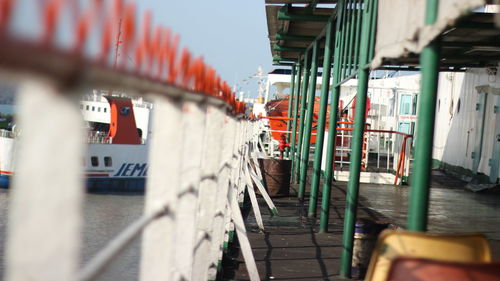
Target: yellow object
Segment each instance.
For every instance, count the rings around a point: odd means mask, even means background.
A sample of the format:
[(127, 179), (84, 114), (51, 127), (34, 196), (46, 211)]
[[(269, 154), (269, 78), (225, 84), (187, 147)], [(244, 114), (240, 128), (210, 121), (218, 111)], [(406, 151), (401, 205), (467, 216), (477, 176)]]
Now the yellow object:
[(375, 246), (366, 275), (365, 281), (386, 281), (392, 260), (400, 256), (419, 258), (424, 258), (441, 261), (458, 262), (491, 262), (491, 251), (488, 243), (484, 235), (480, 234), (459, 234), (455, 235), (437, 234), (432, 234), (421, 232), (416, 232), (387, 230), (381, 233)]
[(259, 95), (256, 99), (255, 103), (263, 104), (264, 102), (264, 97), (260, 96)]

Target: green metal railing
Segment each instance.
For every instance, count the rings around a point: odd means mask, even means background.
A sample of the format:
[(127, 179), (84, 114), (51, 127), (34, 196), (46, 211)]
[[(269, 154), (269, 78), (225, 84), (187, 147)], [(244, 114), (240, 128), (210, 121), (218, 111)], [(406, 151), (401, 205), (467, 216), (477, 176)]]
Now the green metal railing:
[(301, 87), (301, 76), (302, 66), (299, 61), (296, 65), (297, 70), (295, 71), (297, 72), (293, 94), (293, 113), (292, 132), (291, 137), (290, 154), (291, 152), (290, 158), (292, 161), (291, 171), (294, 171), (295, 159), (296, 152), (297, 128), (297, 123), (299, 108), (299, 95)]
[(315, 98), (316, 85), (318, 68), (318, 61), (319, 41), (317, 40), (313, 42), (311, 65), (309, 88), (308, 88), (306, 93), (307, 99), (307, 109), (306, 113), (302, 119), (305, 119), (304, 128), (302, 139), (302, 147), (300, 161), (300, 172), (299, 177), (298, 198), (303, 200), (305, 191), (307, 174), (309, 161), (310, 147), (310, 143), (312, 131), (313, 118)]
[[(294, 94), (296, 70), (296, 65), (292, 65), (291, 76), (291, 80), (290, 85), (291, 85), (289, 97), (288, 108), (288, 118), (292, 118), (292, 109), (295, 101), (294, 100)], [(286, 132), (290, 132), (292, 125), (290, 121), (287, 121), (287, 127)], [(287, 133), (287, 137), (286, 138), (288, 143), (290, 143), (291, 139), (291, 133)], [(287, 149), (287, 155), (289, 158), (289, 149)]]
[[(297, 148), (295, 157), (294, 173), (298, 182), (300, 179), (300, 170), (302, 149), (303, 135), (305, 120), (304, 116), (305, 116), (307, 96), (307, 91), (309, 83), (310, 65), (311, 67), (310, 58), (310, 53), (311, 52), (307, 51), (304, 56), (304, 66), (302, 78), (303, 79), (302, 83), (300, 103), (299, 127), (298, 134)], [(299, 195), (300, 198), (300, 192)]]
[[(429, 194), (430, 179), (432, 163), (432, 153), (434, 130), (438, 80), (439, 54), (439, 41), (434, 41), (426, 47), (425, 47), (420, 56), (420, 61), (422, 70), (421, 91), (418, 109), (419, 107), (417, 125), (415, 155), (413, 180), (410, 191), (410, 197), (408, 213), (408, 229), (415, 231), (426, 231), (427, 225)], [(425, 24), (430, 25), (434, 24), (437, 18), (438, 4), (440, 0), (427, 0), (426, 5), (426, 11)]]
[[(377, 0), (366, 0), (363, 4), (364, 8), (362, 11), (362, 25), (359, 46), (360, 54), (353, 54), (359, 57), (359, 63), (354, 69), (353, 64), (352, 56), (349, 56), (346, 61), (347, 65), (347, 70), (344, 76), (350, 76), (357, 72), (358, 76), (358, 81), (353, 135), (351, 149), (351, 154), (349, 170), (349, 178), (346, 196), (346, 207), (344, 219), (343, 238), (343, 244), (341, 256), (340, 276), (350, 277), (351, 269), (353, 243), (355, 223), (356, 219), (359, 189), (359, 181), (361, 169), (361, 164), (363, 140), (365, 124), (366, 103), (368, 86), (369, 75), (370, 71), (365, 66), (371, 61), (373, 54), (370, 50), (374, 48), (372, 44), (375, 35), (372, 28), (377, 9)], [(357, 19), (357, 14), (353, 11), (360, 7), (356, 1), (348, 1), (348, 10), (354, 10), (349, 13), (351, 22)], [(357, 29), (350, 26), (349, 33), (354, 33)], [(351, 53), (352, 50), (345, 50), (345, 53)], [(348, 38), (355, 37), (355, 34), (351, 34)], [(353, 48), (353, 46), (348, 47)]]
[(333, 45), (334, 43), (333, 22), (327, 23), (325, 49), (323, 63), (322, 84), (320, 98), (320, 106), (318, 114), (317, 130), (313, 168), (308, 215), (310, 217), (316, 217), (316, 204), (318, 197), (318, 187), (320, 182), (321, 172), (322, 153), (323, 149), (324, 138), (326, 118), (330, 83), (329, 83), (331, 71), (331, 65)]
[(320, 227), (320, 232), (327, 232), (329, 219), (330, 202), (331, 186), (333, 178), (333, 169), (335, 153), (336, 127), (338, 114), (340, 91), (340, 85), (337, 84), (341, 79), (340, 75), (341, 65), (339, 62), (342, 55), (342, 40), (345, 35), (344, 29), (342, 23), (344, 22), (345, 12), (345, 1), (340, 1), (338, 5), (338, 16), (336, 24), (336, 36), (334, 52), (333, 86), (330, 107), (329, 124), (327, 146), (327, 153), (325, 161), (325, 176), (323, 186), (323, 191), (321, 208)]
[[(314, 39), (310, 46), (306, 48), (298, 62), (304, 66), (301, 73), (300, 64), (294, 84), (294, 102), (291, 156), (294, 174), (299, 184), (298, 198), (303, 199), (306, 185), (311, 128), (313, 121), (311, 117), (314, 105), (317, 64), (317, 58), (323, 54), (323, 80), (320, 97), (320, 108), (318, 116), (317, 132), (308, 215), (312, 219), (316, 214), (321, 172), (322, 153), (324, 149), (324, 133), (330, 87), (330, 74), (334, 80), (331, 89), (328, 135), (326, 147), (325, 171), (322, 189), (322, 199), (320, 213), (320, 232), (328, 232), (331, 189), (335, 159), (336, 124), (339, 114), (339, 101), (341, 85), (353, 78), (358, 78), (354, 127), (353, 133), (343, 232), (340, 275), (344, 277), (350, 277), (354, 231), (357, 211), (363, 140), (365, 125), (366, 103), (370, 70), (369, 65), (374, 55), (378, 0), (338, 0), (336, 8), (336, 15), (330, 18), (319, 36)], [(426, 231), (427, 221), (432, 144), (435, 111), (439, 57), (439, 43), (437, 39), (424, 49), (420, 57), (422, 74), (421, 97), (419, 101), (419, 113), (413, 181), (411, 189), (408, 216), (408, 230)], [(425, 24), (430, 25), (436, 22), (439, 0), (427, 0)], [(314, 19), (314, 15), (297, 16), (288, 14), (288, 8), (281, 11), (281, 17), (291, 20), (327, 21), (325, 16)], [(284, 34), (278, 34), (284, 40), (310, 40), (311, 36), (301, 36), (297, 38)], [(317, 50), (320, 40), (325, 40), (325, 50)], [(298, 121), (299, 120), (298, 141), (294, 140)], [(301, 95), (300, 110), (300, 119), (297, 119), (299, 111), (298, 99)]]

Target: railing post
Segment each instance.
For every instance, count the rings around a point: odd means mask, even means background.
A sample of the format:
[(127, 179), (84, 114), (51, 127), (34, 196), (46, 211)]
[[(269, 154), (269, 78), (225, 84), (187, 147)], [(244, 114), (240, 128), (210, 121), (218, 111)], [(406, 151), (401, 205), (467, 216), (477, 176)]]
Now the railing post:
[(148, 179), (146, 183), (145, 200), (145, 214), (153, 213), (167, 205), (173, 215), (166, 215), (153, 222), (144, 230), (142, 238), (142, 248), (140, 271), (140, 280), (145, 281), (161, 279), (167, 280), (172, 277), (174, 258), (175, 232), (175, 218), (177, 198), (177, 187), (180, 183), (181, 149), (183, 142), (181, 123), (182, 110), (181, 103), (162, 96), (153, 96), (152, 100), (155, 105), (152, 118), (152, 131), (155, 132), (152, 136), (150, 150)]
[(19, 138), (16, 157), (16, 172), (13, 178), (9, 207), (6, 250), (5, 257), (6, 264), (5, 279), (10, 281), (19, 280), (58, 280), (65, 281), (74, 280), (79, 264), (82, 222), (82, 207), (84, 191), (82, 158), (84, 160), (84, 133), (80, 113), (77, 107), (59, 91), (55, 82), (27, 76), (20, 84), (18, 97), (19, 97), (18, 125), (23, 128), (22, 136)]
[[(295, 84), (296, 84), (293, 94), (293, 116), (291, 140), (291, 154), (290, 158), (292, 162), (291, 171), (295, 171), (294, 170), (296, 163), (296, 153), (297, 149), (296, 145), (297, 141), (297, 126), (299, 106), (299, 95), (301, 87), (302, 65), (300, 61), (296, 64), (296, 72), (297, 72)], [(296, 174), (292, 173), (292, 178)]]
[(239, 141), (237, 152), (237, 158), (238, 164), (236, 170), (235, 180), (236, 179), (229, 189), (228, 201), (229, 210), (231, 218), (234, 224), (234, 230), (238, 236), (238, 239), (240, 247), (249, 275), (251, 281), (256, 281), (260, 280), (253, 254), (247, 235), (239, 204), (239, 198), (243, 187), (242, 180), (242, 168), (244, 164), (244, 154), (243, 153), (248, 142), (248, 127), (249, 125), (247, 121), (241, 120), (241, 137)]
[(236, 121), (227, 115), (225, 119), (223, 146), (222, 155), (222, 160), (219, 167), (219, 174), (217, 183), (218, 187), (216, 206), (216, 211), (214, 215), (212, 242), (210, 256), (211, 262), (208, 274), (208, 281), (215, 280), (220, 266), (221, 256), (223, 248), (222, 246), (225, 232), (225, 217), (227, 206), (227, 197), (229, 188), (231, 171), (234, 169), (233, 163), (233, 156), (235, 143), (236, 129)]
[[(293, 113), (292, 111), (293, 109), (294, 98), (293, 97), (295, 87), (296, 65), (293, 65), (291, 69), (291, 73), (290, 90), (288, 104), (288, 118), (291, 118)], [(292, 125), (289, 119), (286, 121), (287, 125), (287, 132), (291, 132), (290, 131)], [(290, 141), (291, 133), (286, 133), (287, 137), (287, 139), (286, 137), (288, 144)], [(290, 151), (290, 149), (287, 149), (287, 155)]]
[(302, 140), (301, 158), (299, 183), (298, 192), (298, 198), (303, 200), (305, 191), (308, 166), (310, 149), (310, 143), (312, 128), (315, 98), (318, 65), (317, 62), (318, 61), (319, 43), (317, 39), (313, 44), (312, 52), (311, 65), (311, 71), (310, 76), (309, 88), (307, 92), (307, 110), (306, 114), (303, 119), (305, 119), (304, 124), (304, 128)]
[[(415, 231), (426, 231), (427, 227), (427, 222), (429, 194), (429, 190), (432, 162), (432, 153), (434, 130), (435, 113), (438, 81), (439, 51), (439, 41), (434, 41), (424, 48), (420, 56), (420, 62), (422, 71), (421, 92), (419, 99), (419, 110), (418, 114), (415, 150), (414, 170), (410, 192), (410, 196), (408, 214), (408, 229)], [(439, 4), (439, 0), (426, 0), (426, 9), (425, 24), (430, 25), (434, 24), (437, 18)]]
[(175, 266), (174, 281), (185, 280), (191, 280), (194, 244), (196, 233), (196, 220), (197, 202), (199, 187), (201, 176), (200, 168), (203, 144), (203, 135), (205, 127), (206, 109), (205, 105), (189, 101), (185, 101), (182, 106), (183, 113), (181, 122), (182, 126), (180, 133), (183, 135), (183, 144), (181, 148), (182, 155), (180, 177), (180, 185), (177, 191), (177, 204), (175, 212), (176, 219), (174, 252), (172, 255)]
[(214, 235), (213, 228), (213, 224), (216, 213), (217, 205), (217, 192), (223, 190), (218, 184), (218, 178), (222, 174), (219, 172), (223, 137), (224, 131), (220, 132), (220, 128), (224, 128), (225, 114), (222, 109), (209, 105), (207, 109), (207, 114), (205, 134), (203, 145), (202, 166), (202, 179), (200, 185), (198, 200), (197, 221), (198, 232), (195, 241), (192, 281), (206, 281), (208, 276), (208, 271), (210, 264), (210, 250)]
[(367, 4), (364, 11), (361, 43), (360, 62), (357, 91), (354, 127), (351, 150), (349, 179), (346, 196), (346, 207), (344, 219), (343, 238), (343, 243), (341, 259), (340, 275), (344, 277), (350, 277), (351, 273), (352, 254), (354, 231), (358, 201), (360, 172), (362, 157), (362, 152), (365, 123), (366, 102), (369, 77), (369, 69), (364, 67), (369, 63), (369, 51), (371, 31), (371, 24), (376, 5), (376, 0), (367, 0)]
[(343, 29), (342, 25), (344, 20), (345, 12), (345, 0), (340, 0), (338, 3), (338, 7), (339, 15), (337, 19), (334, 57), (333, 61), (334, 65), (333, 72), (333, 85), (330, 108), (329, 124), (327, 146), (327, 154), (325, 164), (325, 177), (323, 185), (321, 213), (320, 214), (320, 232), (328, 232), (328, 227), (330, 204), (331, 185), (333, 178), (333, 168), (335, 164), (336, 137), (337, 131), (337, 121), (340, 92), (340, 86), (338, 84), (341, 80), (340, 73), (341, 75), (341, 49), (343, 42), (342, 40), (343, 36)]
[(316, 217), (316, 204), (318, 197), (318, 188), (320, 183), (321, 173), (321, 166), (325, 129), (326, 117), (330, 85), (331, 64), (333, 44), (334, 43), (333, 22), (330, 21), (327, 25), (326, 30), (326, 36), (325, 49), (323, 59), (322, 85), (321, 89), (320, 106), (318, 116), (317, 130), (313, 168), (311, 185), (309, 209), (308, 214), (309, 217)]
[(303, 135), (305, 119), (306, 106), (308, 85), (309, 85), (310, 63), (310, 52), (306, 51), (304, 55), (304, 63), (302, 87), (301, 91), (300, 102), (299, 126), (297, 146), (295, 165), (295, 170), (296, 180), (298, 183), (300, 176), (300, 170), (302, 150)]

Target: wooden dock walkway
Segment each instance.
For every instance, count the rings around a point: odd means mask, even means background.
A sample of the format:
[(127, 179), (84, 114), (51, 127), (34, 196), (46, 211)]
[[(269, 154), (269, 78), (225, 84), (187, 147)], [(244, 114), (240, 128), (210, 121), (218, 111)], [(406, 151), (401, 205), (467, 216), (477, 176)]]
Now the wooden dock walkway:
[[(319, 223), (307, 219), (307, 201), (303, 204), (299, 203), (295, 196), (276, 198), (274, 200), (281, 216), (272, 216), (266, 210), (265, 202), (260, 202), (266, 231), (260, 234), (252, 213), (247, 220), (247, 229), (259, 271), (262, 280), (347, 280), (338, 276), (340, 260), (343, 220), (345, 205), (345, 193), (346, 183), (335, 183), (332, 192), (332, 204), (330, 216), (329, 233), (323, 234), (317, 232)], [(500, 194), (477, 194), (461, 189), (465, 183), (438, 172), (433, 176), (429, 225), (430, 231), (484, 232), (488, 237), (496, 260), (500, 257), (500, 214), (491, 213), (486, 217), (483, 208), (500, 206)], [(403, 227), (406, 221), (408, 186), (397, 186), (362, 184), (360, 190), (360, 205), (358, 211), (358, 218), (368, 218), (372, 220), (390, 223)], [(235, 254), (232, 259), (225, 260), (225, 280), (249, 280), (242, 257)], [(468, 208), (451, 210), (452, 205), (469, 204)], [(470, 204), (476, 204), (477, 201), (477, 212), (470, 213)], [(452, 202), (460, 199), (462, 203)], [(443, 216), (451, 218), (442, 220)], [(452, 199), (446, 196), (459, 197)], [(440, 206), (439, 210), (433, 206)], [(457, 222), (460, 217), (459, 228)], [(449, 206), (446, 200), (451, 201)]]

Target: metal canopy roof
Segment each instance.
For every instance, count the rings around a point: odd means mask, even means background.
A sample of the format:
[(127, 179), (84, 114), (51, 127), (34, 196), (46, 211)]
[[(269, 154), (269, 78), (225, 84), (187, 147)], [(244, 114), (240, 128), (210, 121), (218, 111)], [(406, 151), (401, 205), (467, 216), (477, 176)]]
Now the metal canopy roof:
[(337, 0), (293, 0), (266, 0), (265, 3), (268, 4), (315, 4), (313, 3), (322, 4), (330, 4), (337, 3)]
[[(445, 30), (441, 36), (441, 67), (482, 67), (490, 65), (496, 65), (500, 60), (500, 29), (496, 28), (494, 24), (494, 14), (488, 13), (473, 13), (459, 20), (457, 24)], [(407, 56), (395, 59), (387, 59), (383, 61), (383, 65), (414, 66), (419, 66), (419, 57), (415, 54), (408, 54)]]
[[(281, 58), (280, 62), (295, 61), (304, 51), (322, 32), (326, 24), (325, 18), (329, 16), (335, 16), (336, 8), (318, 8), (312, 9), (316, 3), (336, 3), (336, 0), (265, 0), (269, 4), (276, 4), (299, 3), (312, 5), (299, 7), (290, 5), (266, 5), (266, 10), (270, 47), (273, 58)], [(472, 13), (460, 19), (455, 25), (448, 28), (442, 33), (441, 66), (445, 68), (482, 67), (497, 64), (500, 60), (500, 29), (495, 27), (494, 13)], [(383, 59), (383, 67), (402, 66), (414, 67), (419, 65), (419, 58), (417, 54), (408, 53), (404, 56), (394, 59)], [(317, 21), (310, 21), (299, 19), (283, 19), (283, 14), (296, 16), (300, 15), (313, 15), (323, 18)], [(319, 48), (323, 48), (323, 43)], [(279, 15), (281, 10), (281, 18)]]
[[(270, 46), (273, 57), (280, 57), (284, 61), (291, 61), (295, 60), (302, 54), (304, 49), (310, 46), (312, 42), (323, 30), (326, 24), (325, 19), (333, 15), (336, 10), (329, 8), (317, 8), (313, 10), (307, 7), (288, 7), (286, 14), (289, 15), (299, 16), (303, 15), (308, 16), (312, 15), (321, 17), (322, 21), (287, 20), (281, 20), (278, 16), (280, 9), (285, 10), (288, 6), (266, 6), (266, 11), (267, 17)], [(319, 47), (322, 48), (324, 43)], [(288, 2), (283, 0), (280, 2)], [(302, 3), (309, 1), (301, 1)], [(265, 0), (268, 1), (275, 1), (273, 0)]]

